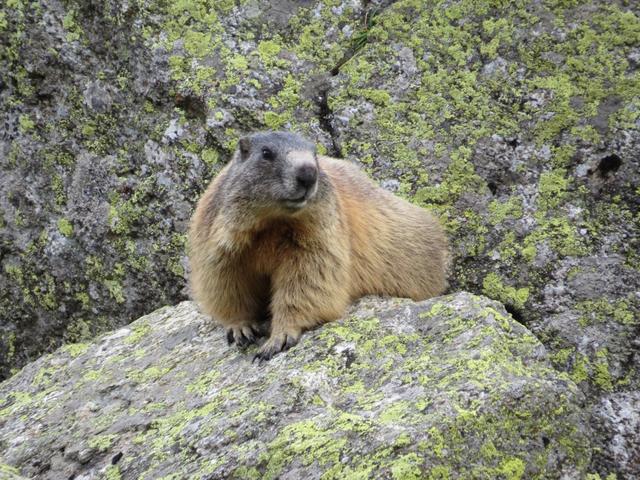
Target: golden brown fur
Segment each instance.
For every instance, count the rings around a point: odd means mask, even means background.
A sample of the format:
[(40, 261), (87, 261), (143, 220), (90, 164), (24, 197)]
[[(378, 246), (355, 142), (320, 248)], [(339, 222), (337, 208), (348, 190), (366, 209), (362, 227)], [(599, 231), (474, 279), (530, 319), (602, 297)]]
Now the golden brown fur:
[(397, 197), (375, 185), (352, 163), (319, 156), (318, 161), (320, 175), (328, 193), (299, 211), (286, 213), (270, 206), (249, 209), (252, 213), (219, 208), (221, 187), (227, 179), (229, 165), (213, 181), (199, 202), (190, 229), (191, 284), (194, 296), (205, 312), (229, 329), (228, 338), (242, 346), (254, 341), (269, 315), (271, 319), (270, 337), (257, 356), (266, 359), (296, 343), (304, 330), (341, 317), (350, 302), (366, 294), (390, 295), (421, 300), (443, 293), (447, 285), (446, 274), (449, 256), (447, 239), (438, 221), (428, 212)]

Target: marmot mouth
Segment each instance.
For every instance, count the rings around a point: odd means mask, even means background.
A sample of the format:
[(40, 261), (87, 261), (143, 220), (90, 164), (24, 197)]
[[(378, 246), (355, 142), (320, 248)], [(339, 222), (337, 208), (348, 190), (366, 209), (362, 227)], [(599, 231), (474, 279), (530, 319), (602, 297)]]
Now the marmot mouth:
[(297, 209), (302, 207), (307, 204), (308, 197), (307, 193), (305, 193), (298, 197), (296, 197), (283, 199), (283, 202), (286, 207), (291, 208)]
[(301, 195), (302, 196), (290, 198), (286, 199), (287, 202), (294, 202), (292, 203), (304, 202), (307, 198), (307, 194), (306, 192)]

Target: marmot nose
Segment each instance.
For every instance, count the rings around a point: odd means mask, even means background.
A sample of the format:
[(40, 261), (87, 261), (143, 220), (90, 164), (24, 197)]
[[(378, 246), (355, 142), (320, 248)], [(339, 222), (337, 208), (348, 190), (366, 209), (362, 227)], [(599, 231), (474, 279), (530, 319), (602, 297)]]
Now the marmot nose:
[(296, 178), (298, 185), (303, 187), (307, 189), (311, 188), (315, 183), (317, 179), (318, 172), (316, 166), (306, 165), (299, 168), (296, 173)]

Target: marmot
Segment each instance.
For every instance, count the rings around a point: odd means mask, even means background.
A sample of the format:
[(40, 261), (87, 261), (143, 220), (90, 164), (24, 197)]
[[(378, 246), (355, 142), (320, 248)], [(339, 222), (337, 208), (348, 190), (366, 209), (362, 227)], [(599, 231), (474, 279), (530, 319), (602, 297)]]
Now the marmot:
[(376, 185), (352, 163), (318, 155), (314, 145), (297, 134), (285, 132), (264, 132), (242, 138), (232, 159), (215, 178), (199, 201), (190, 226), (189, 239), (192, 290), (195, 298), (205, 312), (227, 328), (227, 341), (243, 348), (263, 335), (270, 334), (254, 359), (266, 360), (296, 344), (304, 330), (340, 318), (351, 301), (367, 294), (380, 294), (421, 300), (443, 293), (447, 285), (446, 274), (449, 259), (448, 240), (438, 220), (427, 211), (393, 195)]

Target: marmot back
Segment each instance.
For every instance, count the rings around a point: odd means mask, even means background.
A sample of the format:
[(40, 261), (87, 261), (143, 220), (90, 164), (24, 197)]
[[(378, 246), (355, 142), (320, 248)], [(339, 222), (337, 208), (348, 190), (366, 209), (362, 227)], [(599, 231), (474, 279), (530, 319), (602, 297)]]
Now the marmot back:
[(227, 340), (244, 347), (266, 333), (270, 335), (256, 356), (262, 360), (296, 344), (304, 330), (341, 317), (350, 301), (367, 294), (392, 295), (420, 300), (440, 294), (445, 290), (449, 256), (447, 239), (437, 219), (427, 211), (397, 197), (377, 186), (352, 163), (317, 155), (313, 145), (296, 134), (284, 132), (266, 132), (243, 138), (232, 160), (214, 180), (198, 203), (189, 234), (192, 291), (203, 310), (227, 328)]
[(341, 199), (349, 224), (349, 232), (352, 252), (357, 252), (352, 270), (352, 297), (358, 298), (367, 294), (377, 294), (411, 298), (415, 300), (421, 300), (441, 294), (447, 287), (446, 273), (449, 260), (448, 242), (440, 223), (431, 213), (396, 196), (376, 185), (355, 165), (350, 162), (321, 157), (320, 166), (330, 176)]

